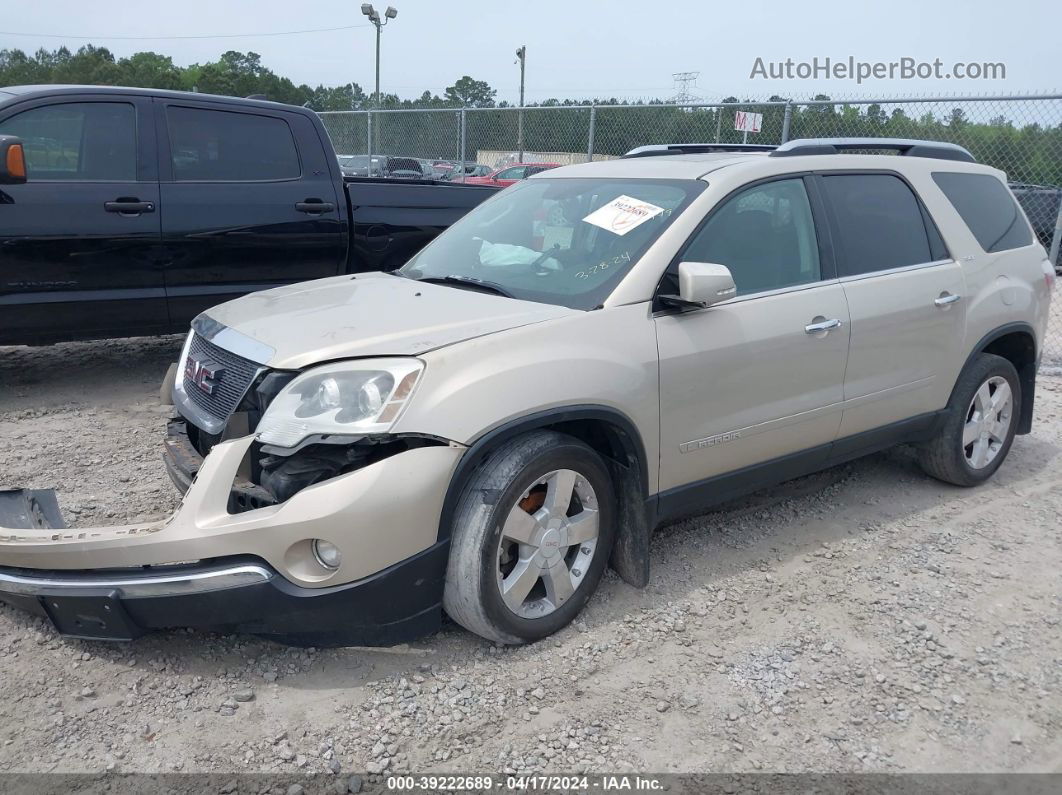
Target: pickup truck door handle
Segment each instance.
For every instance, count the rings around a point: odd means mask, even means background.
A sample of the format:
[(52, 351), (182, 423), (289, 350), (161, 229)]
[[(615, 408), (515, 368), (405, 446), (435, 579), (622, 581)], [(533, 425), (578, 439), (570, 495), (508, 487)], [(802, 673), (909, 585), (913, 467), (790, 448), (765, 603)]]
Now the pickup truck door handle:
[(816, 334), (820, 332), (827, 332), (830, 330), (838, 328), (843, 324), (839, 319), (826, 319), (821, 321), (815, 322), (805, 326), (805, 333), (810, 334)]
[(935, 306), (939, 308), (945, 307), (960, 300), (961, 296), (957, 294), (952, 294), (945, 292), (938, 297), (934, 301)]
[(103, 202), (105, 211), (130, 216), (138, 215), (142, 213), (155, 211), (155, 202), (141, 201), (136, 198), (120, 198), (116, 200)]
[(333, 203), (327, 202), (317, 199), (308, 199), (308, 200), (294, 203), (297, 211), (309, 214), (321, 214), (334, 211), (335, 207)]

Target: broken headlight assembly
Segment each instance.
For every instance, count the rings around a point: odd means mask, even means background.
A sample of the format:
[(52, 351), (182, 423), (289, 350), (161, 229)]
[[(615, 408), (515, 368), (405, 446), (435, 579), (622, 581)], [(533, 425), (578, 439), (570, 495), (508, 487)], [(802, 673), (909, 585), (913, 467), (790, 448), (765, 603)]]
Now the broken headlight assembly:
[(269, 405), (257, 427), (257, 440), (263, 444), (283, 448), (291, 448), (312, 437), (323, 439), (333, 436), (355, 436), (387, 433), (398, 418), (414, 391), (424, 367), (423, 362), (413, 358), (382, 358), (340, 362), (313, 368), (303, 373), (289, 382)]

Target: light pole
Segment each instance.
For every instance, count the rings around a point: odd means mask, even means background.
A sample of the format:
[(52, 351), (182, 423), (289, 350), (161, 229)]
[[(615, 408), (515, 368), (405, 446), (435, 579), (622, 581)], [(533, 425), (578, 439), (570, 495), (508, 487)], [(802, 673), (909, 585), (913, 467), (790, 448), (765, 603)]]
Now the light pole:
[(376, 62), (375, 85), (375, 96), (374, 105), (379, 108), (380, 100), (380, 47), (382, 27), (386, 25), (389, 21), (397, 17), (397, 9), (389, 5), (384, 14), (383, 19), (370, 3), (362, 3), (361, 8), (362, 13), (369, 18), (376, 28)]
[(523, 45), (516, 50), (518, 62), (520, 66), (520, 87), (518, 121), (518, 162), (522, 163), (524, 155), (524, 95), (525, 77), (526, 45)]
[[(382, 27), (397, 17), (397, 9), (389, 5), (382, 18), (370, 3), (363, 3), (360, 10), (373, 24), (376, 28), (376, 47), (374, 107), (379, 110), (381, 97), (380, 92), (380, 48)], [(368, 142), (370, 170), (371, 171), (372, 141)]]

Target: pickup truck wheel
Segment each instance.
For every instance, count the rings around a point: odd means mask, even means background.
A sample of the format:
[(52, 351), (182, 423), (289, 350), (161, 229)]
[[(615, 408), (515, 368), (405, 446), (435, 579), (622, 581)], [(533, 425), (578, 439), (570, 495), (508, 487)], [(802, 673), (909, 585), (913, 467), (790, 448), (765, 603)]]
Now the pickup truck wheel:
[(1009, 452), (1018, 424), (1021, 402), (1021, 388), (1016, 370), (1008, 360), (992, 354), (980, 354), (961, 375), (956, 385), (943, 425), (937, 436), (920, 450), (920, 463), (928, 474), (942, 481), (961, 486), (975, 486), (987, 480), (999, 467)]
[(611, 551), (614, 529), (615, 501), (610, 476), (599, 454), (575, 438), (551, 431), (536, 431), (511, 440), (490, 455), (469, 480), (455, 511), (443, 604), (449, 616), (470, 631), (499, 643), (520, 644), (544, 638), (568, 624), (581, 610), (598, 585)]

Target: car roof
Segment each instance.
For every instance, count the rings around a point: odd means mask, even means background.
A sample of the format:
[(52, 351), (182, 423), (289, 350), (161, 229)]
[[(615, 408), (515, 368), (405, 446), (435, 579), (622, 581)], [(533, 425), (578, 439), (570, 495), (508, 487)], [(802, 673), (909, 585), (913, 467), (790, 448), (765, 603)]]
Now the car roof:
[[(559, 167), (548, 172), (550, 177), (658, 178), (685, 179), (697, 179), (723, 166), (745, 162), (760, 162), (767, 153), (709, 153), (705, 154), (674, 154), (605, 160)], [(533, 175), (530, 179), (545, 178), (545, 173)]]
[(596, 178), (703, 179), (722, 168), (753, 168), (758, 172), (768, 171), (768, 164), (777, 166), (777, 173), (791, 173), (795, 171), (823, 171), (835, 169), (877, 169), (907, 173), (925, 171), (965, 171), (988, 172), (1003, 175), (995, 169), (983, 164), (933, 158), (901, 156), (892, 154), (816, 154), (770, 157), (768, 152), (718, 152), (704, 153), (671, 154), (607, 160), (565, 166), (530, 176), (529, 179), (592, 177)]
[(300, 106), (260, 99), (254, 99), (194, 92), (178, 91), (160, 89), (117, 86), (58, 84), (5, 86), (0, 92), (11, 96), (0, 100), (6, 103), (34, 98), (38, 96), (59, 96), (71, 94), (85, 94), (127, 96), (145, 96), (179, 100), (194, 100), (198, 102), (219, 102), (271, 109), (283, 109), (289, 112), (297, 112), (307, 115), (315, 115), (313, 111)]

